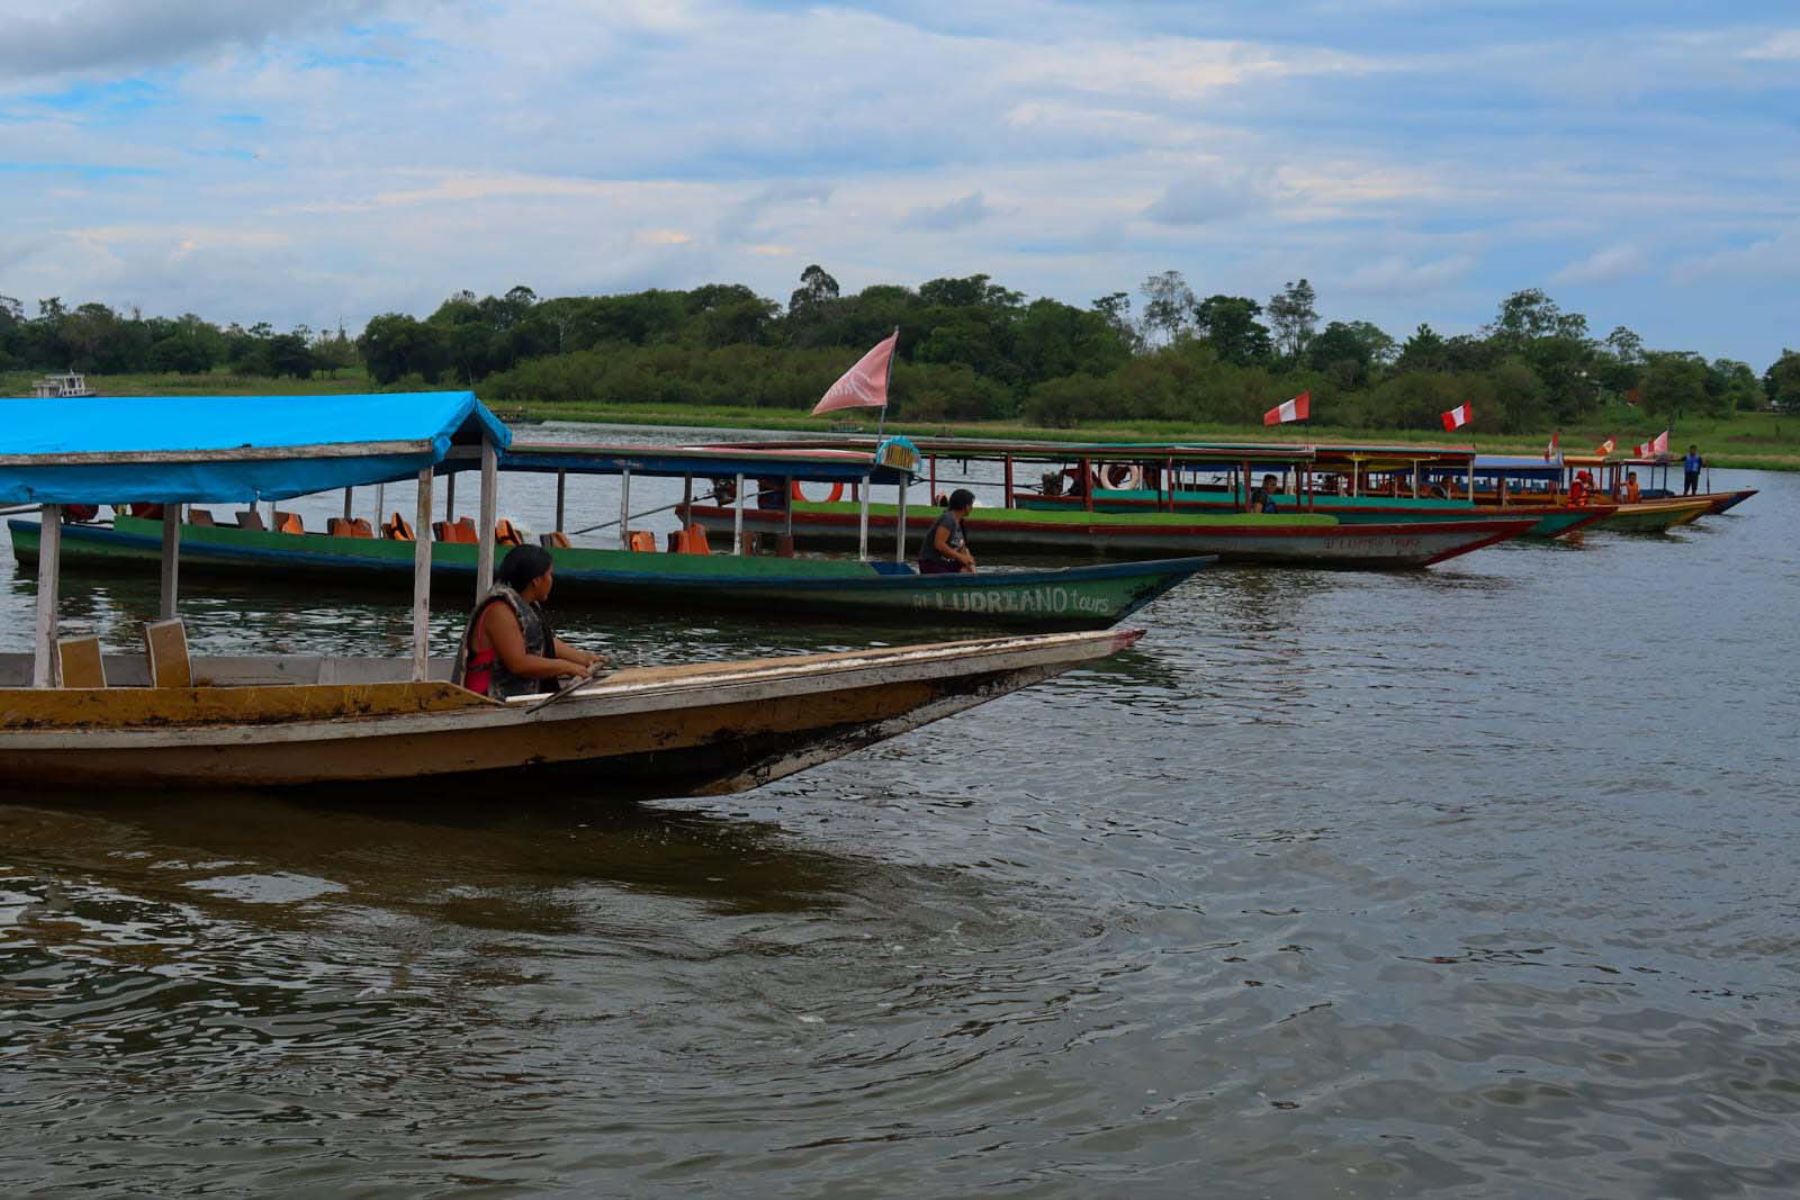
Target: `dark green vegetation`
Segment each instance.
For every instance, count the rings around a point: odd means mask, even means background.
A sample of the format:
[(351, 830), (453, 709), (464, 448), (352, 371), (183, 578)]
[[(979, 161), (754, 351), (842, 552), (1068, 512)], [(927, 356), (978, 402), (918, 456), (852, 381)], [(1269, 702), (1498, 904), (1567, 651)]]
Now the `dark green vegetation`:
[(1677, 435), (1760, 410), (1800, 408), (1800, 353), (1789, 351), (1759, 375), (1750, 365), (1688, 352), (1650, 350), (1627, 328), (1597, 338), (1586, 320), (1533, 289), (1509, 296), (1480, 333), (1445, 337), (1423, 324), (1402, 340), (1363, 320), (1321, 321), (1313, 288), (1301, 279), (1264, 302), (1241, 296), (1198, 296), (1174, 270), (1143, 281), (1135, 316), (1132, 296), (1118, 291), (1082, 308), (1012, 292), (982, 275), (931, 280), (916, 289), (880, 284), (846, 296), (828, 273), (813, 265), (784, 306), (737, 285), (544, 300), (522, 286), (499, 296), (454, 295), (424, 319), (394, 312), (373, 318), (360, 336), (213, 325), (197, 317), (148, 318), (89, 303), (69, 311), (56, 299), (40, 301), (36, 317), (0, 296), (0, 371), (80, 370), (98, 375), (159, 373), (202, 387), (223, 370), (240, 379), (358, 375), (390, 389), (473, 385), (492, 403), (537, 414), (588, 415), (621, 407), (678, 418), (726, 409), (785, 421), (804, 412), (855, 358), (897, 326), (901, 332), (893, 417), (909, 423), (1006, 423), (1041, 428), (1256, 425), (1271, 404), (1307, 389), (1320, 422), (1350, 431), (1441, 433), (1440, 413), (1463, 402), (1474, 404), (1474, 438), (1600, 428), (1628, 442), (1674, 425)]

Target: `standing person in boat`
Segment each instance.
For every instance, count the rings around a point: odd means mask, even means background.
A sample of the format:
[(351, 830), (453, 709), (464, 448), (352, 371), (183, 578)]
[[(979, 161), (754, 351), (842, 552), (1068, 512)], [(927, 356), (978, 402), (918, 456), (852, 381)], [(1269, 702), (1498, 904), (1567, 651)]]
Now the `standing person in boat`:
[(521, 545), (510, 550), (497, 570), (498, 582), (472, 613), (459, 650), (453, 681), (473, 691), (500, 700), (547, 691), (543, 684), (594, 673), (608, 664), (605, 657), (572, 647), (557, 638), (541, 608), (553, 588), (553, 561), (549, 552), (537, 546)]
[(1683, 496), (1697, 495), (1699, 489), (1704, 459), (1699, 453), (1696, 444), (1690, 444), (1684, 459), (1684, 485)]
[(920, 574), (973, 573), (976, 568), (975, 558), (967, 548), (963, 522), (973, 507), (975, 496), (967, 489), (956, 489), (949, 497), (945, 508), (929, 530), (920, 551), (918, 563)]

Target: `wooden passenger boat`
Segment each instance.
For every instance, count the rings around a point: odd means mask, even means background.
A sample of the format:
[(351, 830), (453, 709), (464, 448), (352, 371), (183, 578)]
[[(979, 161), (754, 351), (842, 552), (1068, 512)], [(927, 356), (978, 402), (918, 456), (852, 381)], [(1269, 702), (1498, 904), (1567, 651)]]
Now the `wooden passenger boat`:
[[(533, 778), (579, 785), (600, 798), (731, 792), (803, 769), (1121, 650), (1138, 639), (1135, 631), (1050, 634), (621, 672), (553, 694), (497, 701), (447, 682), (448, 664), (426, 656), (433, 560), (430, 541), (411, 542), (414, 616), (411, 660), (191, 658), (177, 610), (182, 504), (280, 499), (365, 484), (417, 480), (417, 525), (430, 525), (435, 476), (478, 463), (482, 479), (475, 591), (485, 596), (492, 580), (497, 464), (511, 432), (468, 392), (411, 395), (114, 399), (87, 406), (82, 422), (70, 422), (59, 404), (7, 401), (0, 427), (0, 503), (42, 506), (34, 653), (0, 657), (0, 785), (51, 788), (376, 787), (389, 797), (410, 786), (505, 782), (513, 797)], [(143, 502), (164, 505), (160, 621), (146, 627), (144, 657), (103, 655), (96, 636), (62, 638), (58, 613), (64, 505)]]
[(448, 661), (433, 661), (430, 680), (408, 680), (406, 663), (363, 660), (195, 658), (192, 687), (149, 686), (142, 658), (107, 658), (107, 688), (25, 688), (30, 657), (0, 655), (0, 785), (69, 788), (302, 788), (359, 784), (465, 786), (504, 780), (504, 794), (517, 795), (534, 780), (585, 786), (608, 799), (728, 793), (753, 787), (884, 740), (1126, 648), (1139, 632), (1040, 635), (617, 672), (541, 709), (541, 696), (500, 703), (447, 683)]
[[(1549, 460), (1506, 456), (1478, 456), (1474, 468), (1477, 480), (1487, 484), (1475, 493), (1489, 511), (1510, 511), (1512, 505), (1560, 504), (1571, 511), (1597, 511), (1601, 516), (1587, 528), (1604, 532), (1663, 532), (1693, 521), (1715, 510), (1715, 496), (1643, 498), (1635, 502), (1621, 502), (1624, 475), (1632, 460), (1572, 455)], [(1570, 485), (1578, 472), (1586, 471), (1596, 480), (1593, 491), (1583, 505), (1570, 504)]]
[[(1284, 563), (1339, 568), (1408, 568), (1428, 566), (1522, 534), (1536, 523), (1537, 517), (1485, 517), (1456, 522), (1423, 522), (1346, 525), (1325, 514), (1242, 514), (1198, 517), (1177, 513), (1110, 514), (977, 508), (964, 524), (977, 553), (989, 551), (1130, 558), (1188, 555), (1215, 555), (1222, 561)], [(859, 506), (850, 502), (793, 504), (791, 513), (753, 513), (746, 517), (748, 529), (774, 533), (791, 523), (796, 539), (805, 546), (825, 548), (854, 545), (859, 535)], [(710, 530), (730, 529), (734, 518), (731, 510), (696, 503), (688, 507), (689, 518)], [(866, 515), (870, 529), (891, 536), (902, 518), (896, 506), (870, 504)], [(928, 511), (904, 516), (908, 536), (923, 537), (937, 514)]]
[[(826, 618), (841, 622), (989, 625), (1011, 628), (1105, 628), (1124, 619), (1215, 561), (1204, 557), (1038, 570), (987, 570), (978, 574), (922, 575), (909, 566), (859, 560), (714, 554), (700, 555), (573, 547), (555, 549), (558, 605), (585, 601), (664, 612), (738, 612), (777, 622)], [(284, 580), (328, 588), (364, 583), (404, 588), (412, 584), (414, 543), (387, 539), (280, 533), (229, 526), (184, 524), (179, 531), (185, 572)], [(108, 525), (64, 524), (61, 554), (66, 565), (154, 570), (161, 557), (161, 522), (119, 515)], [(438, 541), (431, 546), (433, 582), (471, 584), (477, 572), (478, 545)], [(39, 554), (40, 524), (15, 518), (8, 523), (16, 560), (35, 565)]]

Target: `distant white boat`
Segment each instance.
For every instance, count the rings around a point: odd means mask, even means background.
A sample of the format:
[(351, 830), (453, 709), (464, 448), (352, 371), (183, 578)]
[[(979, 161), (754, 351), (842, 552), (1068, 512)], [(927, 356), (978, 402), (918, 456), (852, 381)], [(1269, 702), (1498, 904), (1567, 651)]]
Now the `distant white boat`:
[(47, 376), (35, 381), (32, 385), (34, 398), (56, 399), (63, 398), (83, 398), (97, 396), (96, 392), (87, 385), (84, 375), (72, 372), (64, 374)]

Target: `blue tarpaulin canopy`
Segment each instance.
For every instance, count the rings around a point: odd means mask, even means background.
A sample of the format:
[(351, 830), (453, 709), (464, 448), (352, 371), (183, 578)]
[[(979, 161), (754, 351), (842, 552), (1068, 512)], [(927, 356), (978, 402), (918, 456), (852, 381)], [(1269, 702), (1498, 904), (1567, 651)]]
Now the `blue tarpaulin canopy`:
[(0, 400), (0, 504), (160, 503), (277, 500), (345, 487), (402, 480), (443, 461), (453, 444), (479, 444), (486, 436), (501, 450), (511, 442), (511, 431), (469, 391), (362, 395), (157, 397)]

